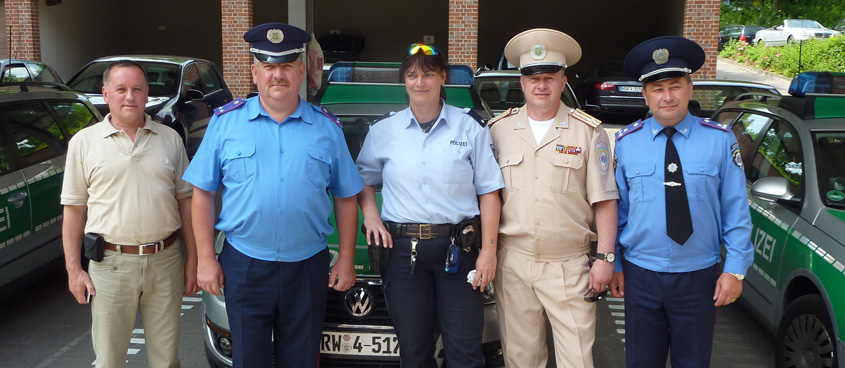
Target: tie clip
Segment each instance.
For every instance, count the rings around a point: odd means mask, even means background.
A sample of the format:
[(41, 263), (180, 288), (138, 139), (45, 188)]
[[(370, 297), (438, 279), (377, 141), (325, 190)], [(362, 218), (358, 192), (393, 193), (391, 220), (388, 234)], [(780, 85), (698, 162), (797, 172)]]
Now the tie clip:
[(664, 182), (663, 184), (666, 186), (674, 187), (681, 186), (682, 184), (677, 182), (671, 181), (669, 182)]

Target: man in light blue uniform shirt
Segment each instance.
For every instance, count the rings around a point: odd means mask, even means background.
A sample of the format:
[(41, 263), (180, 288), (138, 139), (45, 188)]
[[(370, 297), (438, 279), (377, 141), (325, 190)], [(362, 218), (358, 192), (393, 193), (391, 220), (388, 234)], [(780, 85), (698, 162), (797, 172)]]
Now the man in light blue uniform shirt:
[[(207, 292), (219, 296), (225, 288), (227, 309), (233, 342), (233, 367), (268, 367), (274, 355), (291, 367), (317, 367), (328, 286), (337, 290), (348, 290), (355, 283), (354, 258), (357, 217), (356, 196), (363, 184), (348, 150), (339, 121), (331, 114), (302, 100), (298, 94), (305, 76), (304, 43), (310, 41), (310, 34), (282, 22), (256, 26), (244, 35), (244, 40), (252, 43), (255, 61), (251, 71), (260, 96), (245, 101), (238, 99), (215, 112), (199, 150), (183, 177), (195, 186), (193, 212), (198, 245), (198, 283)], [(330, 271), (326, 237), (334, 232), (330, 219), (333, 196), (341, 249), (337, 261)], [(226, 242), (217, 261), (215, 255), (213, 232), (216, 190), (222, 187), (222, 208), (216, 228), (226, 234)]]
[[(751, 225), (744, 173), (736, 139), (728, 127), (691, 115), (687, 110), (693, 87), (689, 74), (700, 68), (704, 60), (704, 52), (697, 43), (681, 37), (659, 37), (640, 44), (627, 55), (624, 68), (627, 74), (643, 82), (643, 94), (654, 116), (644, 121), (638, 121), (619, 131), (616, 136), (616, 179), (620, 195), (617, 252), (623, 254), (624, 262), (616, 262), (616, 274), (610, 286), (614, 296), (624, 294), (626, 317), (626, 358), (628, 367), (666, 367), (667, 354), (671, 351), (671, 367), (709, 367), (715, 323), (716, 307), (735, 302), (742, 292), (742, 279), (754, 259), (750, 239)], [(727, 251), (725, 263), (719, 273), (720, 249), (723, 245)]]

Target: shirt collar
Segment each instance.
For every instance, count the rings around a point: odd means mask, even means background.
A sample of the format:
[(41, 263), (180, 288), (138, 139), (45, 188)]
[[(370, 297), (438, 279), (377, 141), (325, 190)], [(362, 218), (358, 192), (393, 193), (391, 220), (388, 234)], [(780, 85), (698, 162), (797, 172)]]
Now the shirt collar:
[[(251, 121), (257, 119), (261, 115), (275, 121), (263, 107), (260, 102), (260, 96), (256, 96), (248, 99), (246, 103), (247, 115), (247, 119)], [(282, 124), (292, 118), (301, 120), (309, 124), (313, 123), (306, 119), (302, 119), (304, 106), (305, 106), (305, 101), (300, 97), (298, 101), (297, 107), (294, 112), (285, 119)]]
[[(698, 121), (698, 118), (693, 116), (688, 112), (686, 116), (677, 124), (674, 126), (679, 133), (686, 138), (688, 138), (690, 134), (691, 128), (693, 127), (694, 123)], [(650, 131), (653, 139), (658, 136), (662, 134), (662, 131), (665, 127), (658, 123), (654, 117), (650, 117), (652, 118), (647, 119), (645, 123), (648, 123), (647, 127)]]
[[(445, 101), (442, 99), (440, 99), (441, 109), (439, 114), (435, 121), (435, 126), (440, 124), (441, 120), (443, 124), (447, 124), (448, 119), (447, 118), (447, 111)], [(406, 109), (407, 113), (407, 118), (408, 124), (406, 125), (406, 129), (410, 128), (413, 126), (419, 127), (419, 125), (411, 110), (410, 106)], [(432, 131), (434, 128), (432, 126)]]
[[(121, 131), (113, 126), (110, 121), (111, 113), (108, 113), (102, 122), (98, 124), (102, 138), (106, 138), (112, 135)], [(145, 114), (145, 125), (138, 129), (150, 131), (151, 133), (158, 134), (163, 126), (153, 121), (149, 115)]]

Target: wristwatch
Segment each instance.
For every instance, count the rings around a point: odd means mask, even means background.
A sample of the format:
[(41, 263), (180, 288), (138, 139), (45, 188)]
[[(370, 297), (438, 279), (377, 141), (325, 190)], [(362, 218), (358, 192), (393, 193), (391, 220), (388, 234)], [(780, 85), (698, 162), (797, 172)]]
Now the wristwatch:
[(596, 259), (599, 260), (603, 260), (609, 263), (614, 263), (615, 259), (615, 253), (611, 252), (607, 252), (609, 253), (597, 253), (596, 255)]
[(740, 281), (743, 281), (745, 277), (745, 275), (736, 273), (727, 273), (733, 276)]

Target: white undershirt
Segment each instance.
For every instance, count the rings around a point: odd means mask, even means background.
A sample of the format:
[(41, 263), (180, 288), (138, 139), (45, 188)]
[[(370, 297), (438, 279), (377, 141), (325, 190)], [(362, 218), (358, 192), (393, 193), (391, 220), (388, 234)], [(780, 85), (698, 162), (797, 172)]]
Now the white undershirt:
[(533, 119), (529, 117), (528, 120), (535, 138), (536, 143), (539, 145), (543, 137), (554, 122), (554, 118), (549, 120), (539, 121)]

